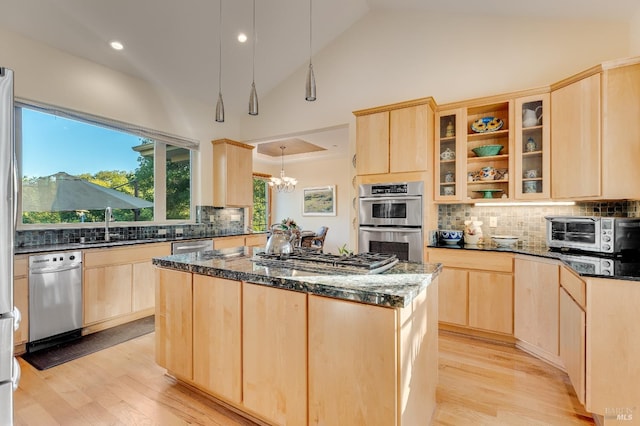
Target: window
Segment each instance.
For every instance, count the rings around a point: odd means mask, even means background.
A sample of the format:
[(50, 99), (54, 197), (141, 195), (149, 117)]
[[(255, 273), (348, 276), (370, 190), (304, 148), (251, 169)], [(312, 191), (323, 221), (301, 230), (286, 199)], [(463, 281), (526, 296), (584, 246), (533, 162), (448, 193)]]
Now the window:
[(270, 188), (268, 184), (268, 177), (254, 174), (253, 179), (253, 204), (252, 227), (253, 231), (267, 231), (269, 222), (270, 212)]
[(156, 132), (83, 114), (46, 107), (18, 103), (16, 110), (16, 140), (19, 170), (22, 177), (22, 195), (21, 200), (22, 224), (47, 224), (103, 222), (106, 207), (112, 207), (114, 220), (121, 222), (162, 222), (168, 220), (187, 220), (191, 218), (191, 150), (196, 144)]

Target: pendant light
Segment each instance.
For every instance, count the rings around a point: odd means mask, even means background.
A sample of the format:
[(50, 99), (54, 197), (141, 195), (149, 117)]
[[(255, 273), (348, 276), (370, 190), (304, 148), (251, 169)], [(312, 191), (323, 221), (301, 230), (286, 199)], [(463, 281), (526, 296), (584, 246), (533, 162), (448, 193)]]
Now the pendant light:
[(252, 81), (250, 94), (249, 105), (249, 115), (258, 115), (259, 111), (258, 101), (258, 97), (257, 92), (255, 86), (255, 50), (256, 42), (255, 17), (256, 16), (255, 9), (255, 0), (253, 0), (253, 54), (252, 77)]
[(284, 152), (285, 146), (279, 146), (282, 151), (281, 158), (281, 167), (280, 178), (275, 177), (271, 177), (268, 183), (270, 187), (274, 187), (279, 192), (293, 192), (297, 183), (297, 179), (290, 177), (285, 176), (284, 167)]
[(313, 70), (312, 59), (312, 0), (309, 0), (309, 47), (310, 53), (309, 62), (309, 66), (306, 79), (305, 96), (306, 101), (316, 101), (316, 89), (315, 78)]
[(219, 79), (219, 91), (218, 98), (216, 106), (215, 119), (216, 122), (224, 122), (224, 104), (221, 89), (222, 62), (222, 5), (222, 0), (219, 0), (219, 71), (218, 75)]

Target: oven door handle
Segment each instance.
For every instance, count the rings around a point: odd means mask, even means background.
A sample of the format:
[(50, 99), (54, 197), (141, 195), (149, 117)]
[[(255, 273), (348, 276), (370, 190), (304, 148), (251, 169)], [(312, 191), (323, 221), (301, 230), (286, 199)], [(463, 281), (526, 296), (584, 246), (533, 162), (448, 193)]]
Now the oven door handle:
[(414, 233), (418, 233), (422, 232), (422, 228), (416, 228), (394, 227), (359, 227), (360, 231), (373, 232), (393, 232)]
[(369, 202), (370, 201), (404, 201), (421, 200), (422, 196), (386, 196), (384, 197), (361, 197), (360, 200), (363, 201)]

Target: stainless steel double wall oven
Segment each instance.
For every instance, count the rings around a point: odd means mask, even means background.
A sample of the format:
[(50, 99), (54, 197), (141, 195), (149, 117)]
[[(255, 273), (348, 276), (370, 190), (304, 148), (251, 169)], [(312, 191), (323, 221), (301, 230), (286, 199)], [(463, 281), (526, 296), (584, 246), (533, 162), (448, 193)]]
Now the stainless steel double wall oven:
[(403, 182), (399, 183), (365, 184), (359, 186), (359, 253), (370, 252), (397, 254), (398, 259), (419, 262), (423, 262), (423, 182)]

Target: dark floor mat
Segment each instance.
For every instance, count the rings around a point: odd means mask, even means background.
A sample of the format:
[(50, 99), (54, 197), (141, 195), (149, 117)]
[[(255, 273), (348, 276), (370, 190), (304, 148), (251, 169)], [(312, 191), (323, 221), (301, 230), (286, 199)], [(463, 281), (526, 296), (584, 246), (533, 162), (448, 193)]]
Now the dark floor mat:
[(121, 325), (102, 331), (90, 334), (74, 341), (66, 343), (53, 347), (22, 355), (24, 360), (39, 370), (44, 370), (101, 350), (149, 333), (154, 331), (154, 315)]

